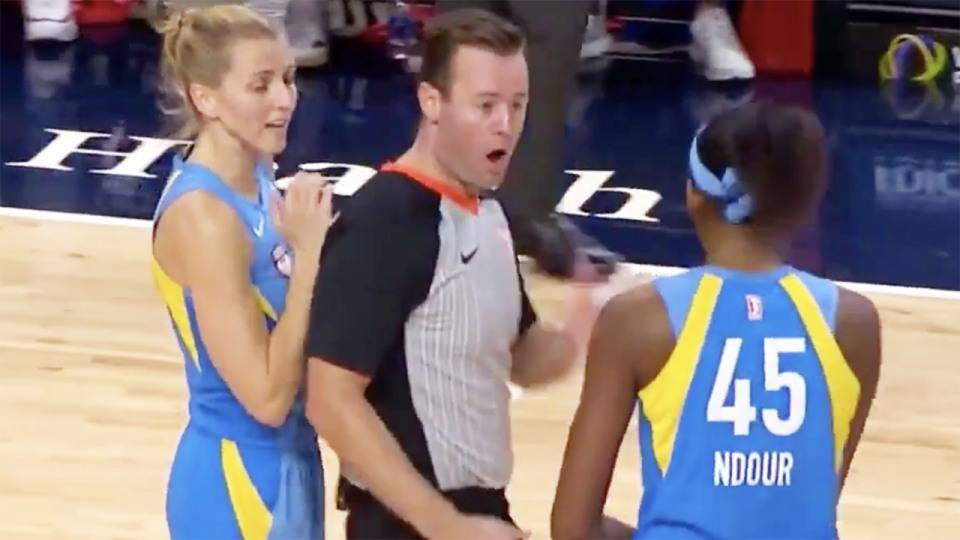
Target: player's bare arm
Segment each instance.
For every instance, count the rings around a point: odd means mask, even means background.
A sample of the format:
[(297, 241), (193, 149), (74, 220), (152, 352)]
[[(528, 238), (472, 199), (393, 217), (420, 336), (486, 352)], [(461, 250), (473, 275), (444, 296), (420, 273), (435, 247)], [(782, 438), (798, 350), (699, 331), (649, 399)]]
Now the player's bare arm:
[[(285, 420), (296, 394), (302, 371), (300, 359), (304, 322), (295, 319), (306, 319), (306, 309), (289, 306), (270, 336), (264, 324), (264, 313), (258, 305), (250, 286), (251, 245), (243, 224), (234, 210), (212, 194), (198, 191), (186, 195), (170, 206), (158, 226), (155, 249), (159, 262), (175, 281), (191, 290), (199, 329), (211, 360), (231, 390), (249, 413), (263, 424), (278, 426)], [(289, 286), (288, 299), (310, 294), (317, 262), (303, 258), (295, 264)], [(299, 337), (291, 334), (298, 327)]]
[(839, 294), (835, 335), (845, 359), (859, 382), (860, 390), (856, 412), (850, 426), (850, 430), (844, 452), (841, 491), (846, 479), (875, 396), (881, 369), (882, 357), (881, 322), (877, 310), (872, 301), (860, 294), (838, 286)]
[(570, 539), (631, 538), (634, 528), (602, 515), (621, 442), (636, 408), (637, 393), (650, 377), (643, 365), (662, 365), (672, 346), (665, 311), (655, 290), (649, 285), (643, 285), (613, 298), (600, 312), (589, 346), (581, 398), (570, 429), (551, 517), (551, 530), (553, 539)]

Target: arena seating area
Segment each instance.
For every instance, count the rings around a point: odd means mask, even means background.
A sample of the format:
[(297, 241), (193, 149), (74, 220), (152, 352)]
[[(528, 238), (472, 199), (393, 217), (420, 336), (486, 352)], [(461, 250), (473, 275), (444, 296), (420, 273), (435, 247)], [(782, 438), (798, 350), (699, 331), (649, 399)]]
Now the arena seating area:
[[(900, 33), (929, 33), (948, 47), (959, 46), (960, 4), (952, 0), (833, 0), (827, 3), (810, 0), (779, 0), (775, 4), (761, 0), (729, 0), (728, 5), (744, 46), (761, 74), (778, 75), (804, 75), (809, 74), (852, 75), (861, 80), (875, 73), (872, 59), (879, 57), (887, 47), (891, 38)], [(686, 26), (690, 19), (692, 2), (625, 0), (603, 0), (597, 12), (607, 17), (607, 27), (614, 40), (606, 55), (615, 62), (623, 60), (661, 63), (686, 62), (684, 45), (690, 39)], [(154, 15), (161, 11), (158, 6), (170, 0), (72, 0), (80, 25), (115, 24), (127, 14), (140, 17)], [(321, 0), (328, 3), (341, 3), (345, 13), (365, 12), (365, 19), (356, 23), (366, 25), (363, 32), (352, 32), (353, 38), (378, 44), (385, 39), (387, 19), (396, 2), (377, 0)], [(419, 19), (429, 17), (432, 0), (414, 0), (410, 3), (412, 12)], [(188, 5), (194, 0), (175, 0), (179, 4)], [(22, 0), (0, 0), (12, 3)]]

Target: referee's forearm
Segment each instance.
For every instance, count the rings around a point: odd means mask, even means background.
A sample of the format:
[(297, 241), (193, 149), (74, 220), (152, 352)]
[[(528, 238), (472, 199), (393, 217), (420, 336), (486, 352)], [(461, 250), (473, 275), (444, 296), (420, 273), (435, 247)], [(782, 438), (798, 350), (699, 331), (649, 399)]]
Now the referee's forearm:
[(366, 400), (362, 392), (352, 392), (350, 387), (348, 391), (328, 392), (308, 402), (307, 415), (317, 431), (337, 454), (344, 468), (350, 471), (350, 476), (363, 485), (384, 505), (428, 538), (442, 537), (445, 523), (458, 516), (458, 510), (418, 473), (381, 420)]
[(578, 350), (576, 342), (566, 331), (547, 327), (539, 322), (530, 328), (521, 340), (514, 348), (512, 356), (511, 381), (522, 387), (539, 386), (549, 384), (567, 375), (574, 365)]

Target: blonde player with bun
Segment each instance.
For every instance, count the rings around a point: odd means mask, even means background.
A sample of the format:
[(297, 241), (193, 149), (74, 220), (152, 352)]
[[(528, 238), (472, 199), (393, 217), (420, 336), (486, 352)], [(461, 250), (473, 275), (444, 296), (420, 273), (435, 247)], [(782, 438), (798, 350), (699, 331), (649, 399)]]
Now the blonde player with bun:
[(274, 27), (251, 10), (231, 4), (183, 11), (165, 23), (163, 53), (165, 90), (179, 121), (179, 135), (195, 142), (185, 157), (178, 156), (154, 217), (153, 273), (183, 354), (189, 397), (189, 422), (180, 440), (169, 479), (166, 510), (172, 540), (323, 539), (323, 474), (316, 434), (304, 417), (301, 381), (304, 369), (302, 346), (321, 248), (331, 221), (331, 192), (317, 175), (299, 174), (290, 184), (285, 197), (280, 197), (272, 180), (272, 158), (285, 148), (288, 126), (297, 102), (292, 55)]

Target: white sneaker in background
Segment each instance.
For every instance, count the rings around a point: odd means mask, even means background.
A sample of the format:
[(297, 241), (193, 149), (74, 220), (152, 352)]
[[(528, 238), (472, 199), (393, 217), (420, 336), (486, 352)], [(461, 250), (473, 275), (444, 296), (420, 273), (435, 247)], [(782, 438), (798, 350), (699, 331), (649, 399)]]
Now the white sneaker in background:
[(25, 38), (29, 42), (33, 41), (48, 40), (67, 42), (75, 40), (78, 35), (78, 29), (72, 13), (71, 0), (22, 0)]
[(707, 79), (713, 81), (720, 81), (736, 79), (753, 79), (755, 75), (755, 67), (744, 50), (733, 25), (725, 9), (721, 7), (710, 7), (699, 10), (690, 25), (692, 40), (690, 51), (691, 58), (697, 63)]
[(606, 20), (604, 16), (590, 14), (588, 17), (587, 27), (585, 32), (580, 54), (581, 60), (588, 60), (597, 58), (603, 56), (611, 48), (613, 41), (606, 28)]

